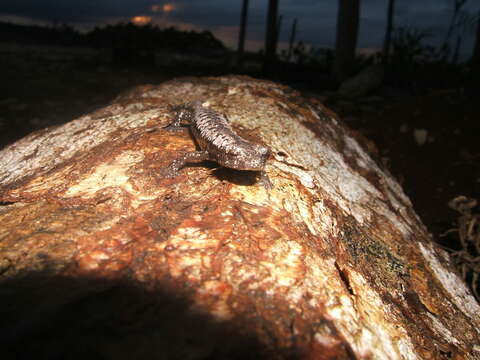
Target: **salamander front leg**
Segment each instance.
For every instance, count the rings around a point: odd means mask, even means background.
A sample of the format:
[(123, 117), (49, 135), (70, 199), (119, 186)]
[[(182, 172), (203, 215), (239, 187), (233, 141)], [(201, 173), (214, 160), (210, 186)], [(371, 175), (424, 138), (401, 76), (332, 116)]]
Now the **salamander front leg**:
[[(193, 117), (192, 111), (189, 107), (189, 103), (172, 107), (171, 110), (175, 112), (175, 116), (172, 122), (163, 129), (170, 131), (175, 131), (183, 129), (187, 125), (191, 124), (192, 115)], [(181, 124), (184, 123), (184, 126)]]
[(261, 172), (260, 170), (260, 181), (266, 190), (270, 190), (273, 189), (273, 185), (265, 171), (266, 170), (262, 170)]
[(183, 130), (184, 127), (181, 126), (181, 121), (179, 116), (177, 115), (171, 123), (164, 127), (165, 130), (170, 131), (176, 131)]
[(194, 152), (186, 153), (181, 157), (175, 160), (165, 169), (164, 174), (167, 177), (172, 178), (177, 176), (180, 169), (184, 167), (187, 163), (191, 162), (195, 162), (207, 160), (210, 158), (208, 151), (196, 151)]

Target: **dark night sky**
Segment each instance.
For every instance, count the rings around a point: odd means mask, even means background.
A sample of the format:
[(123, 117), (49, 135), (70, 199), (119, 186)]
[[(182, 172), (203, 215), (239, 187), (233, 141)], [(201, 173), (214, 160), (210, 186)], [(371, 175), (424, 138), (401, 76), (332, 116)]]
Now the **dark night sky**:
[[(175, 25), (179, 29), (209, 30), (229, 47), (236, 48), (241, 4), (242, 0), (189, 0), (164, 2), (151, 0), (0, 0), (0, 20), (24, 24), (41, 24), (66, 23), (80, 30), (89, 30), (95, 25), (130, 21), (137, 16), (149, 16), (152, 23), (162, 26)], [(282, 30), (280, 40), (284, 46), (287, 41), (293, 18), (298, 18), (298, 26), (297, 39), (316, 47), (332, 47), (334, 42), (337, 6), (338, 0), (280, 0), (279, 12), (283, 17)], [(454, 0), (396, 0), (395, 25), (406, 25), (419, 29), (427, 30), (432, 34), (426, 41), (436, 45), (444, 39), (452, 10)], [(379, 48), (382, 44), (385, 28), (385, 20), (387, 0), (361, 0), (361, 18), (358, 48), (366, 49)], [(262, 47), (265, 27), (267, 0), (250, 0), (247, 34), (247, 49), (255, 50)], [(474, 25), (463, 30), (463, 53), (469, 55), (473, 46)], [(476, 0), (467, 0), (465, 14), (472, 17), (480, 11), (480, 2)]]

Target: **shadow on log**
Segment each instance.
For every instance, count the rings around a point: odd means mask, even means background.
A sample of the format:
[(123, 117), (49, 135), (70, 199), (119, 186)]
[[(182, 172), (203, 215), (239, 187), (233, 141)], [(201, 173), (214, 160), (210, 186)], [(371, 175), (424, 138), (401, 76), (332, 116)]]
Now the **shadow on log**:
[(259, 343), (253, 334), (235, 328), (234, 322), (216, 322), (207, 314), (203, 313), (179, 293), (179, 289), (154, 289), (148, 290), (142, 285), (128, 280), (81, 277), (61, 277), (44, 273), (33, 273), (0, 283), (0, 346), (3, 359), (167, 359), (171, 358), (194, 359), (216, 358), (229, 359), (270, 358), (271, 354)]

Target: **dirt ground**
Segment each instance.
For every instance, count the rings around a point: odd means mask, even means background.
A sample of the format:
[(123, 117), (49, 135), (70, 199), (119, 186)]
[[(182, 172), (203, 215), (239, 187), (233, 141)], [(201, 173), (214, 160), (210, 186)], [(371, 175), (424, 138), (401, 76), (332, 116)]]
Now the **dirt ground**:
[[(437, 237), (451, 227), (458, 214), (448, 207), (448, 202), (456, 196), (462, 195), (479, 199), (480, 192), (480, 130), (478, 105), (480, 96), (463, 93), (457, 90), (433, 90), (421, 95), (403, 95), (390, 100), (383, 100), (375, 110), (358, 114), (352, 118), (349, 114), (345, 114), (345, 121), (375, 143), (385, 164), (400, 182), (411, 199), (415, 208), (432, 233)], [(425, 138), (424, 143), (416, 139), (416, 134)]]

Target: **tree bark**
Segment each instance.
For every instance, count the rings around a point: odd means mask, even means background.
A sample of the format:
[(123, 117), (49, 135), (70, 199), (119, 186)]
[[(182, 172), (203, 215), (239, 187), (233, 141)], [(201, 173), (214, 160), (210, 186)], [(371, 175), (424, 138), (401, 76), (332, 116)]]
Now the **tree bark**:
[(350, 76), (352, 73), (354, 63), (357, 40), (360, 9), (360, 0), (339, 0), (338, 14), (337, 19), (336, 47), (335, 51), (334, 74), (338, 82), (341, 82)]
[[(480, 348), (480, 307), (450, 265), (448, 255), (434, 244), (398, 183), (369, 153), (375, 150), (370, 142), (345, 126), (334, 114), (314, 99), (306, 99), (293, 89), (270, 82), (235, 76), (216, 78), (188, 78), (139, 87), (117, 98), (111, 105), (58, 127), (36, 132), (0, 151), (0, 346), (2, 358), (137, 359), (445, 359), (478, 359)], [(184, 168), (175, 178), (165, 176), (165, 168), (184, 153), (196, 150), (189, 131), (171, 132), (163, 128), (173, 120), (171, 106), (195, 99), (209, 100), (203, 104), (226, 116), (241, 137), (270, 146), (272, 156), (265, 168), (274, 186), (268, 191), (256, 181), (256, 173), (213, 167), (211, 163)]]

